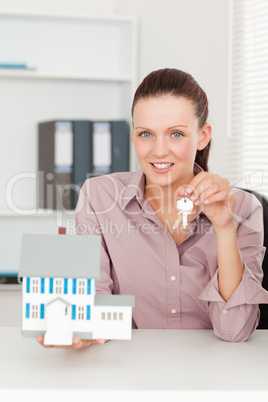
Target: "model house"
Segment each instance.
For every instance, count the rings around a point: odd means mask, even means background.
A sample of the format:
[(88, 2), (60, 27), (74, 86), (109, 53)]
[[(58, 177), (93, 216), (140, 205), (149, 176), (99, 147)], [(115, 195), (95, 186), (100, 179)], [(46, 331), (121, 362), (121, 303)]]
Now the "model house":
[(70, 345), (74, 336), (78, 336), (82, 339), (131, 339), (132, 323), (132, 308), (134, 304), (134, 296), (125, 295), (96, 295), (96, 281), (99, 277), (100, 269), (101, 236), (53, 235), (23, 234), (19, 275), (22, 279), (22, 334), (26, 336), (44, 335), (44, 343), (48, 345)]

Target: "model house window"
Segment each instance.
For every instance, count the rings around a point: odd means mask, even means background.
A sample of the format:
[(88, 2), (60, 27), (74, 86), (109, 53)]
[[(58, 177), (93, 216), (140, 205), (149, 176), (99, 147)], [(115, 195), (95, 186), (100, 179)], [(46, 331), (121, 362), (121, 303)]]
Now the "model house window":
[(37, 319), (38, 317), (39, 310), (39, 306), (37, 305), (32, 305), (32, 312), (31, 316), (33, 319)]
[(85, 316), (84, 318), (84, 306), (80, 306), (79, 308), (78, 306), (78, 319), (80, 320), (84, 320)]
[(85, 287), (86, 283), (85, 282), (87, 281), (83, 280), (78, 280), (78, 294), (83, 294), (87, 293), (85, 291)]
[(37, 279), (32, 279), (32, 292), (35, 293), (39, 293), (39, 280)]
[(62, 280), (60, 279), (56, 279), (55, 282), (55, 293), (57, 294), (61, 294), (62, 292)]
[(119, 312), (121, 313), (113, 312), (114, 313), (109, 312), (105, 313), (106, 312), (102, 312), (101, 315), (101, 320), (110, 320), (108, 321), (114, 320), (112, 321), (119, 320), (123, 320), (123, 313)]

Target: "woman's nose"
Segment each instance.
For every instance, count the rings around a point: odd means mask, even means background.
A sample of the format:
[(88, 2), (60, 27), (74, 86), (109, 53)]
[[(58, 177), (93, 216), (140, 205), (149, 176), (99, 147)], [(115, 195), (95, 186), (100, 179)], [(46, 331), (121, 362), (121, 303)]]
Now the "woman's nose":
[(155, 157), (162, 158), (167, 155), (169, 154), (169, 148), (167, 143), (165, 139), (163, 138), (160, 138), (156, 139), (153, 146), (152, 153)]

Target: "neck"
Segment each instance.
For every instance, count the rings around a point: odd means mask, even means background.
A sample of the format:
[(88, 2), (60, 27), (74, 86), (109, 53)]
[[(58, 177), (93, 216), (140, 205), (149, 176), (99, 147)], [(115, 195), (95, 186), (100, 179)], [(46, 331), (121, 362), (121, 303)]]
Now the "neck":
[(186, 188), (187, 185), (191, 180), (194, 176), (194, 174), (192, 174), (191, 178), (187, 177), (183, 182), (179, 183), (176, 182), (166, 186), (155, 186), (150, 183), (145, 183), (144, 197), (147, 201), (157, 213), (164, 214), (174, 214), (178, 212), (177, 207), (177, 200), (181, 198), (181, 195), (178, 194), (178, 189), (182, 186)]

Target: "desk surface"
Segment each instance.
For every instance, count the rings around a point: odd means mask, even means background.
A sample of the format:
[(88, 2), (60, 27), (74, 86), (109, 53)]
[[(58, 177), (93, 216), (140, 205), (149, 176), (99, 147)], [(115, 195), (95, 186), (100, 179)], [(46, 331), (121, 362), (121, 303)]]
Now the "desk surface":
[(20, 328), (2, 327), (0, 331), (0, 394), (2, 389), (38, 389), (101, 390), (137, 390), (167, 390), (171, 391), (194, 390), (257, 390), (268, 391), (268, 330), (257, 330), (245, 343), (229, 343), (216, 338), (212, 330), (133, 330), (132, 341), (109, 341), (104, 345), (93, 345), (83, 350), (46, 349), (41, 346), (32, 338), (22, 338)]

